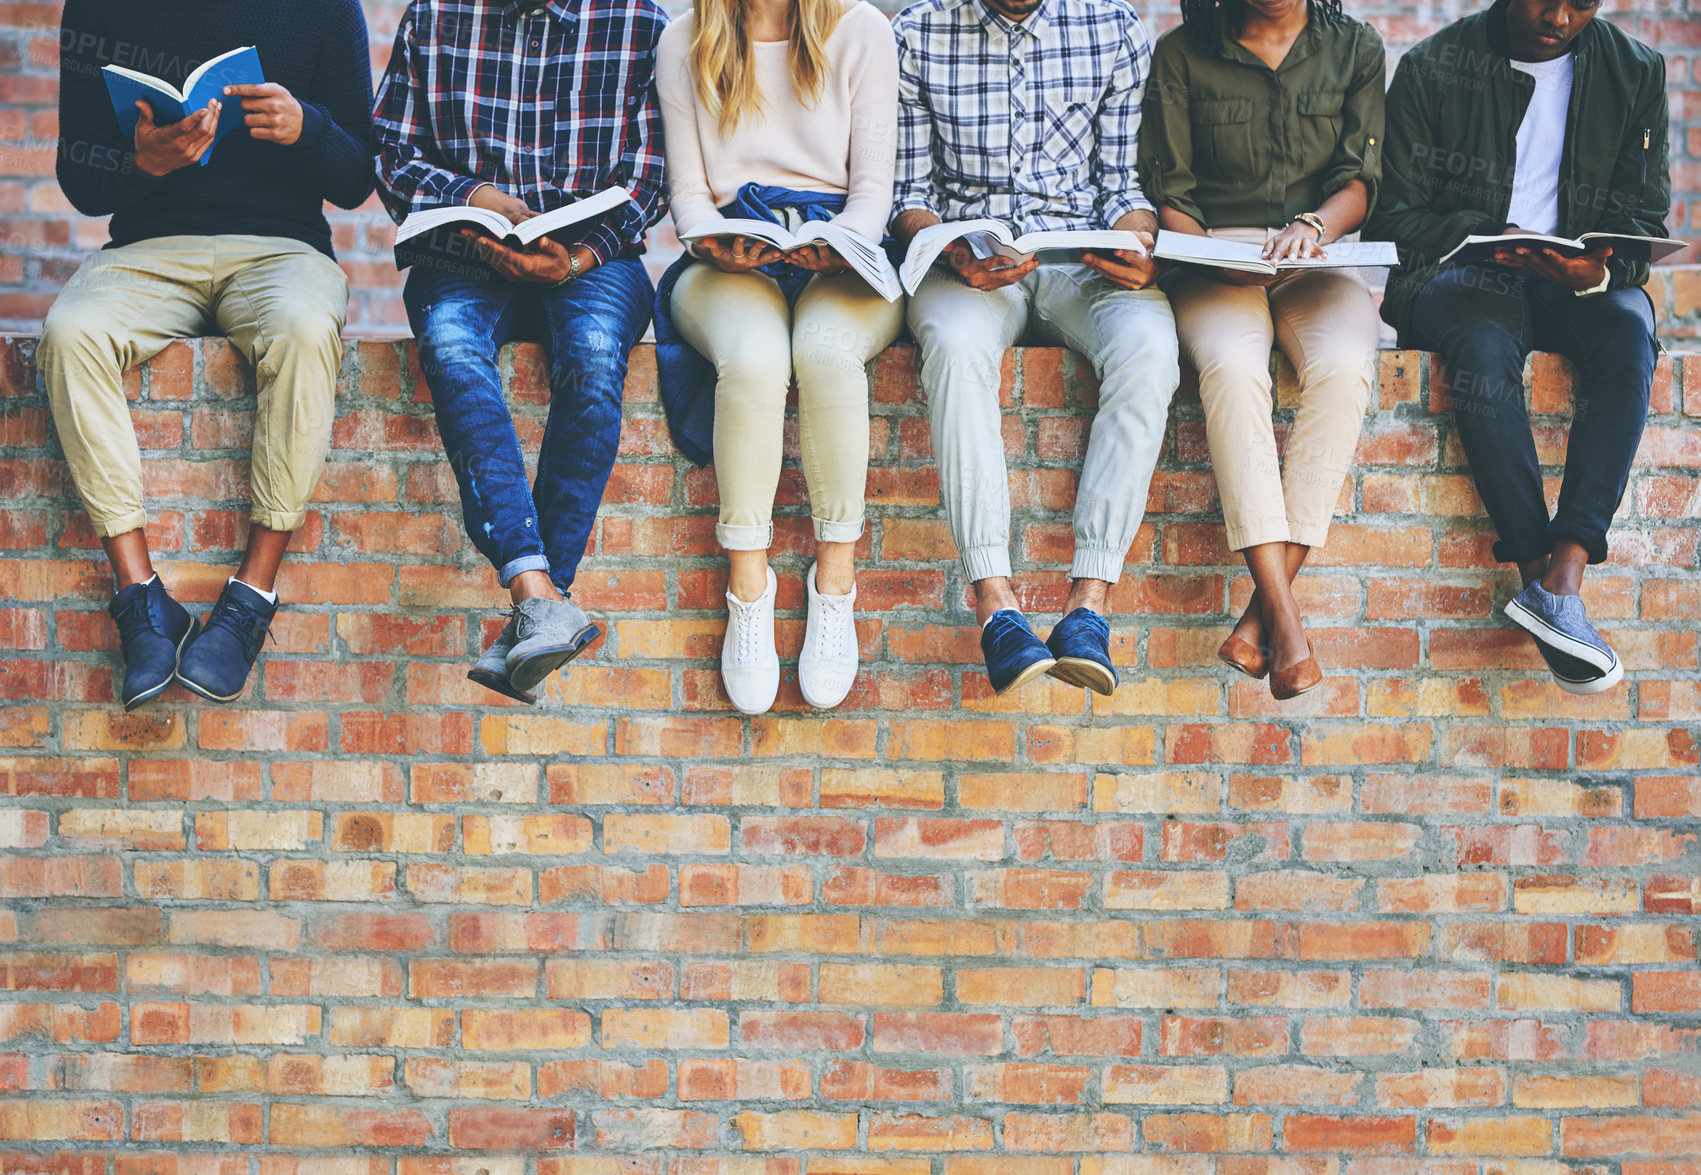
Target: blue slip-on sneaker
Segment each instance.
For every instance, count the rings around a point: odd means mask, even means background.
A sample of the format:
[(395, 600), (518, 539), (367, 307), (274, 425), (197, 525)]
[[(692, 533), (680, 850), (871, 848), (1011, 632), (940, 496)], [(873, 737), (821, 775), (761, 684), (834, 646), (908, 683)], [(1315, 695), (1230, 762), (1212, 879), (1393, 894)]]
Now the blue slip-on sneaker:
[(1052, 676), (1068, 683), (1104, 695), (1112, 694), (1118, 683), (1118, 676), (1111, 661), (1108, 644), (1110, 630), (1106, 619), (1090, 609), (1079, 607), (1061, 619), (1048, 636), (1046, 646), (1057, 660), (1048, 672)]
[(200, 627), (187, 610), (170, 597), (157, 574), (146, 583), (133, 584), (114, 595), (108, 610), (119, 630), (124, 666), (120, 698), (126, 712), (134, 709), (161, 693), (173, 681), (184, 647), (190, 643)]
[(504, 658), (509, 686), (519, 693), (529, 693), (541, 682), (580, 653), (601, 634), (600, 630), (573, 601), (532, 598), (517, 604), (510, 616), (517, 640)]
[(203, 632), (187, 648), (178, 667), (177, 677), (185, 686), (206, 699), (221, 703), (233, 701), (241, 694), (278, 606), (244, 584), (233, 580), (228, 582), (207, 618)]
[(1003, 609), (994, 613), (982, 630), (981, 646), (989, 677), (997, 695), (1001, 696), (1050, 671), (1056, 662), (1045, 644), (1041, 642), (1020, 612), (1014, 609)]
[(514, 689), (509, 680), (506, 665), (507, 655), (518, 641), (515, 623), (515, 613), (511, 611), (507, 620), (494, 642), (475, 662), (473, 667), (467, 674), (468, 679), (503, 696), (528, 704), (536, 704), (535, 695)]
[(1553, 595), (1536, 579), (1505, 605), (1504, 611), (1509, 619), (1533, 636), (1558, 686), (1570, 693), (1589, 694), (1602, 692), (1621, 680), (1623, 671), (1617, 655), (1588, 621), (1585, 605), (1580, 597)]

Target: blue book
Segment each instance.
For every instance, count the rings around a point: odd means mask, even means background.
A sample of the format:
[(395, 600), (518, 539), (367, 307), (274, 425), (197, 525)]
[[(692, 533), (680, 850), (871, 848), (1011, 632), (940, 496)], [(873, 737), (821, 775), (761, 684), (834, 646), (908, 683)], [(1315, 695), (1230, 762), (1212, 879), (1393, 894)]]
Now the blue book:
[[(133, 139), (140, 113), (134, 104), (138, 99), (148, 101), (157, 124), (167, 125), (204, 110), (214, 99), (222, 99), (224, 86), (262, 84), (265, 80), (256, 49), (251, 46), (233, 50), (206, 61), (187, 77), (181, 90), (154, 76), (113, 65), (104, 66), (103, 74), (123, 136)], [(245, 114), (238, 101), (226, 101), (215, 135), (214, 143), (201, 157), (200, 164), (205, 167), (223, 136), (244, 124)]]

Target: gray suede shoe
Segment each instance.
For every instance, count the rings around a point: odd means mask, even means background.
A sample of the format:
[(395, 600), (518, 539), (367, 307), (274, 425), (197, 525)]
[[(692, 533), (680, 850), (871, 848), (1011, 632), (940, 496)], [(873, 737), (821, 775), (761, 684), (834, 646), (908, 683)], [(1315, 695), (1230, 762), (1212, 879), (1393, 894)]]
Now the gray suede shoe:
[(577, 605), (568, 600), (556, 601), (534, 598), (522, 602), (514, 609), (510, 621), (517, 638), (504, 659), (510, 688), (527, 694), (548, 676), (575, 657), (602, 632)]
[(494, 642), (477, 660), (467, 675), (468, 679), (506, 697), (528, 704), (535, 704), (535, 695), (514, 689), (509, 680), (506, 665), (507, 656), (517, 641), (515, 629), (517, 610), (511, 611), (507, 620)]

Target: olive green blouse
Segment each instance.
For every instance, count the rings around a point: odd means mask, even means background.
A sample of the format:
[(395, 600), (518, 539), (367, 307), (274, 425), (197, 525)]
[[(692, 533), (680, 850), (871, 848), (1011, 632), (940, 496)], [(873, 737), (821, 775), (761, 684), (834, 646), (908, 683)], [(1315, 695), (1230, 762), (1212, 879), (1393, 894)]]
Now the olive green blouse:
[(1384, 125), (1385, 50), (1377, 32), (1369, 25), (1344, 16), (1330, 23), (1312, 17), (1276, 71), (1224, 32), (1221, 55), (1203, 52), (1181, 26), (1171, 29), (1157, 40), (1144, 104), (1138, 161), (1144, 192), (1155, 207), (1166, 203), (1208, 227), (1282, 227), (1297, 214), (1313, 210), (1354, 177), (1365, 183), (1373, 206), (1381, 174), (1380, 147)]

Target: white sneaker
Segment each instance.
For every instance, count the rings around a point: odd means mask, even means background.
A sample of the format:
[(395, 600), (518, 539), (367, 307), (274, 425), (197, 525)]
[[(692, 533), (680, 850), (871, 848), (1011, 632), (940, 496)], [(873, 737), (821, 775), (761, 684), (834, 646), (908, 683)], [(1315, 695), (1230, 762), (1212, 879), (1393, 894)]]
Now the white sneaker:
[(723, 645), (721, 672), (724, 687), (734, 706), (743, 713), (753, 715), (769, 711), (775, 699), (780, 679), (780, 667), (774, 640), (774, 615), (776, 580), (771, 568), (767, 572), (767, 586), (762, 596), (749, 603), (740, 601), (729, 591), (726, 596), (729, 614)]
[(812, 565), (806, 580), (808, 607), (806, 635), (798, 666), (798, 680), (804, 699), (815, 709), (830, 709), (838, 705), (850, 691), (858, 672), (859, 652), (854, 620), (855, 587), (846, 595), (832, 596), (819, 593), (816, 584), (816, 565)]

